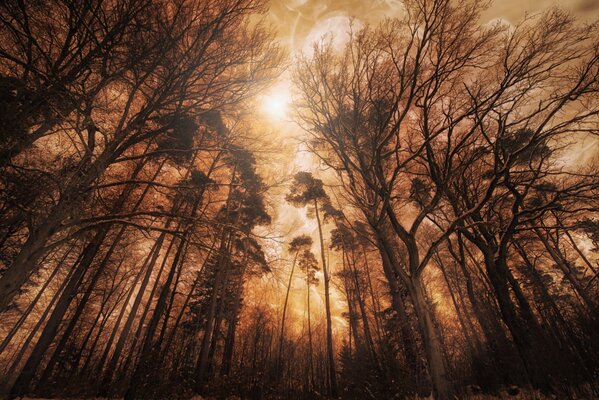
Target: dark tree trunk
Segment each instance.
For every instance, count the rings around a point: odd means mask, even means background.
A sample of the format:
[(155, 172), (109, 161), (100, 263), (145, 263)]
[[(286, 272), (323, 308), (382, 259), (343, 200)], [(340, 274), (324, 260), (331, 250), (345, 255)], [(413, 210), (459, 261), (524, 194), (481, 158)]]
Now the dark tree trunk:
[(338, 395), (338, 390), (335, 363), (335, 356), (333, 343), (332, 326), (332, 320), (330, 306), (330, 294), (329, 292), (330, 276), (327, 266), (324, 247), (324, 241), (322, 231), (321, 221), (319, 213), (318, 202), (314, 199), (314, 206), (318, 227), (322, 263), (323, 267), (325, 299), (325, 309), (327, 326), (326, 331), (327, 355), (328, 361), (329, 385), (330, 395), (335, 399)]

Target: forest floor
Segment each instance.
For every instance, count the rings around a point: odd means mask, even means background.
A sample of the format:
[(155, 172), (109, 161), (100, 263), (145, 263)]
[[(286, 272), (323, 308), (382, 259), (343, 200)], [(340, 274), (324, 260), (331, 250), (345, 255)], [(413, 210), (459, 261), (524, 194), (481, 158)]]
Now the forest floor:
[[(592, 400), (598, 398), (594, 396), (582, 396), (572, 395), (566, 396), (546, 395), (537, 391), (521, 389), (518, 394), (509, 394), (507, 390), (502, 390), (498, 395), (482, 394), (475, 394), (463, 396), (456, 396), (455, 400), (494, 400), (498, 399), (513, 400)], [(18, 400), (120, 400), (122, 399), (90, 398), (86, 399), (80, 398), (47, 398), (25, 397)], [(194, 395), (188, 400), (243, 400), (241, 397), (233, 395), (222, 398), (207, 396)], [(411, 397), (403, 400), (435, 400), (431, 397)], [(0, 400), (4, 400), (1, 394)], [(348, 398), (342, 398), (345, 400), (351, 400)], [(363, 399), (354, 399), (361, 400)], [(379, 399), (386, 400), (388, 399)]]

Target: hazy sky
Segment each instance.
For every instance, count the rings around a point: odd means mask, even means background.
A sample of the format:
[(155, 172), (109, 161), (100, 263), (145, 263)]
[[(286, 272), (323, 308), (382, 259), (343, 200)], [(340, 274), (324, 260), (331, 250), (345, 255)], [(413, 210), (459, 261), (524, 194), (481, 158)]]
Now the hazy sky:
[[(273, 20), (278, 28), (282, 39), (288, 40), (290, 44), (296, 48), (304, 46), (306, 38), (318, 40), (318, 34), (344, 27), (348, 17), (365, 22), (375, 23), (385, 17), (396, 15), (400, 9), (400, 1), (396, 0), (272, 0), (270, 13)], [(527, 13), (539, 12), (554, 5), (569, 9), (581, 19), (590, 20), (599, 17), (599, 0), (495, 0), (482, 19), (502, 18), (514, 24)]]

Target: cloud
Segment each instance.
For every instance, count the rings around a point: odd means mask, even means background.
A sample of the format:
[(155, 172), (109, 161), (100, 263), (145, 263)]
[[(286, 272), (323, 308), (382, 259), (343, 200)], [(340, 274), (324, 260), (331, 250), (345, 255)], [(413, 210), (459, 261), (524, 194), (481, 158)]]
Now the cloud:
[[(302, 49), (304, 53), (309, 53), (314, 43), (317, 43), (322, 40), (331, 40), (334, 48), (338, 50), (342, 49), (349, 39), (350, 29), (352, 29), (351, 23), (351, 18), (346, 15), (337, 15), (328, 18), (322, 19), (311, 29), (309, 33), (304, 39)], [(359, 21), (354, 24), (354, 29), (359, 29), (362, 24)]]
[(369, 1), (355, 0), (271, 0), (270, 17), (279, 30), (281, 40), (287, 43), (292, 51), (309, 49), (311, 43), (319, 39), (327, 33), (334, 33), (336, 44), (342, 45), (347, 35), (350, 20), (360, 21), (360, 24), (364, 23), (375, 24), (385, 18), (399, 15), (403, 9), (400, 0), (373, 0)]

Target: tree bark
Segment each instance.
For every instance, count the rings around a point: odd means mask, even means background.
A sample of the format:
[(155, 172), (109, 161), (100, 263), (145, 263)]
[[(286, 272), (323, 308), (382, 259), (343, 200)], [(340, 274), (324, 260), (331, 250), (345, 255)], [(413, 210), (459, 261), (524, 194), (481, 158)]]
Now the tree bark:
[(450, 389), (446, 373), (443, 347), (436, 328), (433, 315), (428, 302), (425, 290), (420, 279), (416, 277), (408, 286), (409, 291), (413, 300), (414, 306), (418, 319), (419, 326), (421, 330), (432, 382), (433, 382), (435, 400), (445, 400), (450, 399)]
[(338, 395), (338, 390), (336, 373), (332, 329), (332, 320), (330, 306), (330, 301), (329, 284), (330, 278), (325, 256), (323, 235), (317, 200), (315, 198), (314, 203), (315, 213), (317, 221), (319, 234), (320, 246), (324, 278), (325, 302), (325, 307), (327, 326), (326, 333), (329, 379), (329, 385), (330, 395), (335, 399)]
[(115, 156), (114, 151), (117, 146), (113, 144), (106, 147), (104, 153), (88, 166), (82, 167), (85, 171), (81, 176), (72, 177), (63, 192), (55, 207), (51, 209), (47, 217), (29, 232), (28, 237), (10, 266), (4, 273), (0, 279), (0, 312), (5, 311), (11, 303), (21, 288), (27, 281), (32, 273), (38, 268), (39, 260), (47, 250), (45, 246), (50, 239), (60, 228), (61, 224), (71, 216), (78, 212), (86, 192), (92, 182), (96, 180), (107, 167), (110, 159)]
[(282, 315), (281, 320), (281, 327), (279, 337), (279, 344), (277, 361), (278, 371), (282, 366), (282, 357), (284, 334), (285, 322), (288, 302), (294, 271), (299, 251), (298, 249), (295, 254), (289, 278), (284, 302)]

